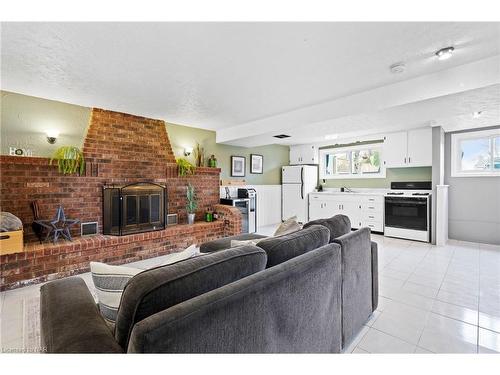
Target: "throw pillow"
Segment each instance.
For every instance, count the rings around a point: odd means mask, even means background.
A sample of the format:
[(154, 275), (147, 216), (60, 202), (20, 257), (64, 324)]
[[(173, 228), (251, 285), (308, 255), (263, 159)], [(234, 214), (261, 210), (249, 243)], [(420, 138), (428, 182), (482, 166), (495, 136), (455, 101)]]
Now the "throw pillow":
[(292, 233), (302, 229), (302, 227), (297, 221), (297, 217), (295, 216), (285, 220), (277, 229), (274, 234), (274, 236), (280, 236)]
[[(109, 265), (97, 262), (91, 262), (90, 265), (93, 281), (96, 289), (96, 293), (98, 298), (99, 308), (102, 315), (108, 322), (114, 323), (116, 319), (117, 313), (123, 292), (126, 285), (131, 278), (144, 270), (130, 267)], [(182, 251), (171, 254), (162, 266), (179, 262), (190, 258), (199, 255), (199, 250), (194, 244)]]
[(199, 255), (200, 252), (198, 247), (193, 244), (189, 246), (189, 247), (182, 251), (170, 254), (169, 254), (166, 262), (161, 265), (166, 265), (178, 262)]
[(96, 262), (90, 262), (90, 267), (93, 281), (98, 299), (98, 303), (101, 314), (107, 321), (113, 323), (115, 322), (118, 309), (123, 291), (126, 285), (131, 278), (144, 270), (141, 269), (122, 266), (108, 265), (104, 263)]
[(258, 243), (259, 242), (265, 238), (256, 238), (258, 239), (242, 240), (231, 240), (231, 246), (230, 244), (231, 249), (233, 247), (248, 245), (251, 245), (256, 246)]

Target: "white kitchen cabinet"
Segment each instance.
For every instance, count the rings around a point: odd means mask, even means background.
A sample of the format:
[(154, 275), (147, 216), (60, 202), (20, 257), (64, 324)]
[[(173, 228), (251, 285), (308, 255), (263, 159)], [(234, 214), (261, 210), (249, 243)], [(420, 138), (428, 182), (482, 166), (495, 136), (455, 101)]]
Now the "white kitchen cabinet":
[(310, 194), (309, 197), (309, 221), (314, 220), (331, 217), (341, 212), (341, 208), (340, 210), (341, 203), (339, 199), (334, 195)]
[(318, 164), (318, 150), (316, 146), (312, 145), (298, 145), (294, 146), (290, 146), (290, 165), (314, 164)]
[(429, 127), (427, 128), (416, 129), (408, 131), (408, 149), (407, 153), (408, 161), (408, 166), (412, 167), (425, 166), (432, 166), (432, 128)]
[(387, 134), (384, 138), (384, 146), (383, 153), (384, 163), (386, 168), (415, 167), (428, 166), (432, 166), (432, 128), (428, 127), (401, 132), (391, 133)]
[(337, 214), (342, 214), (348, 216), (351, 222), (352, 228), (368, 227), (377, 232), (383, 232), (384, 224), (384, 197), (381, 195), (338, 193), (311, 193), (309, 196), (309, 221), (331, 217)]
[(300, 146), (290, 146), (289, 157), (289, 163), (290, 165), (294, 165), (301, 164), (300, 160), (301, 156), (301, 153)]
[(384, 161), (386, 168), (393, 168), (406, 167), (407, 165), (406, 161), (407, 147), (407, 132), (388, 133), (384, 138), (383, 153)]

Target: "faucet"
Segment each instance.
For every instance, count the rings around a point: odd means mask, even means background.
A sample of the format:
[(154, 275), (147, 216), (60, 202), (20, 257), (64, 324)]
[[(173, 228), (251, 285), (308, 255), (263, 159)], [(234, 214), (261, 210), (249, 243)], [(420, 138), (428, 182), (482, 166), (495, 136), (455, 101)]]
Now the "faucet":
[(347, 187), (343, 187), (341, 190), (345, 192), (353, 192), (353, 190)]

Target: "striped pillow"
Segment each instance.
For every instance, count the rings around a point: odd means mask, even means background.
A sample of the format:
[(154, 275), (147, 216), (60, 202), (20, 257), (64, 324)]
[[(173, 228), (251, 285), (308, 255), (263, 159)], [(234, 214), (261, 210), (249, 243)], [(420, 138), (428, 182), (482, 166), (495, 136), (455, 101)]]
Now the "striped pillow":
[[(100, 311), (103, 317), (109, 322), (114, 324), (115, 322), (122, 294), (126, 285), (131, 278), (145, 269), (134, 268), (122, 266), (108, 265), (104, 263), (96, 262), (90, 262), (90, 267), (93, 281), (98, 299)], [(162, 265), (162, 266), (178, 262), (199, 255), (199, 250), (194, 244), (182, 251), (170, 254), (166, 257), (168, 258)]]
[(118, 309), (123, 291), (128, 281), (135, 275), (143, 271), (142, 269), (120, 266), (109, 265), (97, 262), (90, 262), (90, 266), (93, 282), (95, 286), (99, 304), (99, 308), (102, 315), (108, 322), (114, 323), (116, 319)]

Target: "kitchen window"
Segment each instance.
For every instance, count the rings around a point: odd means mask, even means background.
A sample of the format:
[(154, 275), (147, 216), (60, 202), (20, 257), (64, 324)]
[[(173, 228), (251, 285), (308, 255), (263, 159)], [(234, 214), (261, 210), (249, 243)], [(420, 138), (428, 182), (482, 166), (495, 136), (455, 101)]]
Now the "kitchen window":
[(451, 176), (454, 177), (495, 176), (500, 176), (500, 128), (490, 130), (453, 134), (451, 136)]
[(340, 179), (363, 178), (385, 178), (385, 169), (381, 160), (382, 144), (365, 144), (365, 145), (345, 147), (336, 147), (320, 149), (320, 179)]

